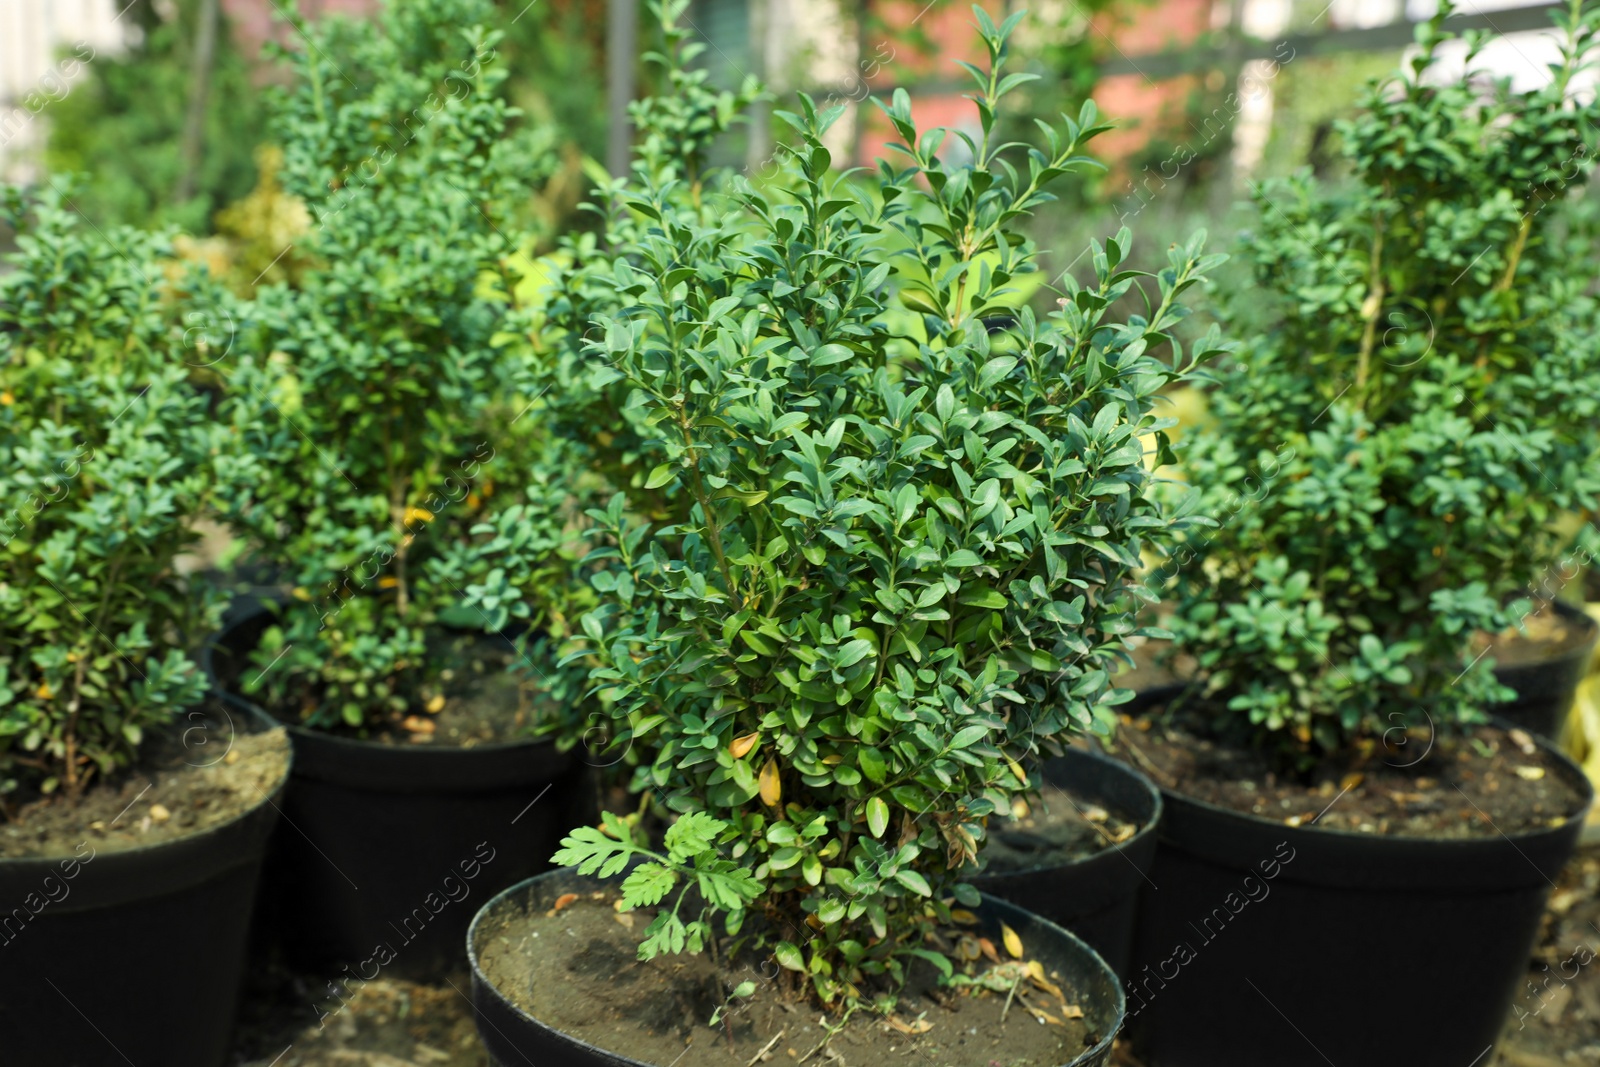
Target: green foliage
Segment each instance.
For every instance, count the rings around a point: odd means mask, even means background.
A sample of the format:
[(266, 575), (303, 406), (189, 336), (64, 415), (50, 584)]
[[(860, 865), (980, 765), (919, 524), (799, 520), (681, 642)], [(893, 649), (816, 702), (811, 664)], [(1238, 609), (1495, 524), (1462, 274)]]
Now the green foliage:
[[(1523, 610), (1511, 599), (1557, 557), (1561, 545), (1552, 525), (1563, 512), (1592, 507), (1600, 484), (1600, 348), (1589, 264), (1572, 256), (1553, 232), (1569, 191), (1584, 184), (1593, 165), (1587, 138), (1600, 109), (1567, 96), (1592, 47), (1598, 14), (1575, 7), (1566, 19), (1565, 58), (1548, 87), (1520, 94), (1473, 79), (1441, 84), (1431, 78), (1448, 8), (1422, 28), (1409, 75), (1371, 86), (1359, 116), (1341, 126), (1344, 152), (1358, 181), (1343, 193), (1321, 190), (1306, 176), (1272, 186), (1259, 197), (1260, 229), (1245, 242), (1256, 282), (1229, 318), (1237, 331), (1256, 335), (1224, 374), (1212, 400), (1217, 424), (1198, 436), (1188, 460), (1190, 480), (1206, 486), (1211, 513), (1232, 512), (1191, 548), (1199, 560), (1183, 570), (1175, 632), (1200, 663), (1206, 696), (1229, 710), (1216, 727), (1303, 756), (1397, 725), (1472, 721), (1504, 692), (1468, 644), (1475, 631), (1499, 632)], [(1482, 39), (1469, 41), (1469, 68)]]
[(71, 793), (129, 763), (145, 731), (199, 701), (206, 683), (187, 649), (217, 622), (221, 603), (180, 576), (177, 560), (198, 541), (195, 523), (243, 472), (229, 430), (215, 419), (208, 397), (189, 382), (195, 361), (210, 358), (205, 346), (226, 343), (199, 319), (213, 294), (205, 280), (180, 273), (166, 236), (86, 225), (66, 206), (72, 190), (50, 191), (31, 204), (8, 189), (4, 220), (18, 232), (18, 249), (0, 283), (0, 594), (0, 795), (23, 786)]
[(248, 66), (232, 46), (226, 24), (219, 27), (203, 129), (203, 148), (191, 198), (175, 203), (182, 166), (181, 143), (190, 96), (197, 2), (178, 0), (165, 20), (149, 5), (141, 5), (150, 15), (142, 39), (123, 55), (95, 54), (84, 44), (61, 67), (80, 62), (88, 77), (44, 111), (51, 128), (46, 161), (52, 171), (86, 173), (75, 203), (100, 225), (127, 224), (143, 227), (177, 225), (191, 232), (208, 232), (214, 212), (250, 190), (256, 176), (252, 155), (263, 119), (259, 91), (251, 85)]
[(499, 49), (510, 72), (507, 89), (513, 101), (540, 123), (557, 129), (562, 139), (592, 158), (603, 158), (605, 149), (605, 79), (596, 74), (605, 68), (604, 0), (557, 5), (541, 3), (525, 6), (525, 2), (500, 5), (512, 16)]
[[(662, 908), (645, 930), (638, 957), (647, 960), (665, 952), (699, 952), (715, 935), (708, 917), (716, 910), (741, 910), (759, 897), (762, 887), (746, 868), (719, 855), (714, 846), (729, 839), (729, 825), (702, 812), (688, 812), (672, 824), (664, 835), (665, 856), (635, 844), (625, 820), (605, 812), (601, 828), (579, 827), (566, 837), (552, 862), (577, 868), (578, 873), (606, 878), (620, 873), (637, 859), (621, 885), (624, 909), (658, 906), (674, 889), (679, 889), (670, 909)], [(697, 891), (698, 914), (684, 922), (681, 913), (691, 890)]]
[(707, 68), (691, 69), (690, 64), (708, 48), (676, 23), (689, 7), (687, 0), (673, 0), (667, 3), (649, 5), (653, 14), (658, 15), (664, 50), (647, 52), (644, 59), (661, 81), (660, 92), (629, 104), (630, 115), (640, 143), (636, 151), (641, 162), (655, 172), (668, 165), (676, 166), (680, 178), (696, 189), (716, 140), (743, 120), (742, 111), (765, 95), (753, 77), (746, 75), (738, 91), (716, 90)]
[[(685, 842), (678, 865), (731, 862), (747, 888), (704, 896), (733, 934), (753, 911), (764, 918), (751, 935), (828, 1004), (892, 995), (911, 956), (926, 955), (924, 933), (949, 919), (951, 899), (977, 899), (958, 879), (973, 868), (987, 819), (1030, 786), (1029, 767), (1079, 729), (1109, 729), (1117, 697), (1107, 671), (1137, 627), (1131, 576), (1147, 541), (1166, 537), (1174, 520), (1147, 497), (1146, 435), (1166, 454), (1156, 394), (1219, 349), (1214, 333), (1191, 348), (1176, 339), (1184, 295), (1219, 258), (1202, 256), (1199, 238), (1173, 250), (1144, 313), (1118, 318), (1111, 306), (1146, 283), (1121, 267), (1129, 234), (1096, 248), (1090, 285), (1067, 281), (1061, 309), (1042, 321), (1027, 309), (992, 337), (983, 318), (1010, 311), (1008, 288), (1033, 270), (1033, 249), (1016, 228), (1057, 178), (1090, 165), (1082, 146), (1105, 129), (1092, 105), (1045, 132), (1044, 149), (990, 140), (999, 100), (1028, 78), (999, 69), (1007, 33), (977, 11), (991, 67), (973, 70), (983, 131), (961, 167), (939, 159), (945, 131), (918, 132), (903, 93), (887, 109), (909, 163), (860, 181), (833, 174), (822, 136), (839, 111), (780, 114), (797, 135), (774, 179), (761, 187), (646, 156), (617, 195), (622, 222), (586, 270), (596, 305), (586, 377), (568, 377), (579, 402), (620, 402), (614, 446), (634, 449), (644, 479), (593, 516), (614, 540), (594, 581), (607, 602), (582, 622), (602, 665), (594, 673), (641, 765), (638, 780), (684, 820), (726, 827)], [(579, 843), (616, 865), (627, 850), (589, 833)], [(654, 871), (632, 887), (637, 900), (668, 880)], [(657, 931), (646, 952), (692, 944)]]
[[(494, 9), (486, 0), (412, 0), (390, 5), (378, 22), (321, 21), (299, 25), (306, 47), (288, 56), (297, 78), (275, 106), (273, 136), (284, 148), (283, 186), (305, 201), (315, 224), (303, 245), (313, 264), (293, 286), (269, 286), (242, 310), (241, 357), (229, 373), (238, 430), (258, 465), (258, 476), (233, 503), (234, 517), (255, 551), (295, 593), (257, 651), (263, 669), (248, 685), (315, 726), (367, 727), (419, 710), (442, 668), (430, 652), (429, 635), (442, 625), (529, 635), (522, 664), (540, 678), (553, 708), (569, 708), (568, 681), (554, 671), (549, 646), (563, 637), (568, 601), (583, 590), (575, 578), (562, 466), (534, 446), (536, 420), (524, 420), (526, 323), (511, 262), (523, 245), (517, 212), (551, 161), (542, 133), (524, 129), (501, 93), (505, 74), (494, 62), (498, 35), (483, 26)], [(536, 587), (510, 604), (498, 595), (497, 555), (519, 562), (526, 552), (539, 562)], [(537, 469), (527, 492), (501, 492), (498, 471), (525, 475)], [(489, 537), (494, 520), (510, 524), (499, 539)]]

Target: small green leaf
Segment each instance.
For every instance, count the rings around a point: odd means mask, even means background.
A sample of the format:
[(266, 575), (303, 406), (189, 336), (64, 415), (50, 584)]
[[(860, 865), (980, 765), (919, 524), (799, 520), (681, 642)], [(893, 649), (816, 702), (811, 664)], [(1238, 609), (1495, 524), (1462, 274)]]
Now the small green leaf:
[(932, 890), (924, 876), (914, 870), (903, 868), (895, 873), (895, 880), (908, 889), (921, 896), (932, 897)]
[(672, 481), (676, 473), (676, 466), (671, 463), (662, 463), (655, 467), (649, 475), (644, 484), (644, 489), (656, 489)]
[(857, 762), (862, 772), (874, 783), (881, 784), (886, 780), (887, 770), (887, 764), (882, 755), (876, 748), (868, 746), (862, 746), (857, 749)]
[(970, 725), (959, 730), (950, 741), (949, 748), (954, 749), (965, 749), (977, 743), (985, 738), (990, 730), (986, 727), (979, 725)]
[(806, 969), (800, 949), (792, 943), (785, 941), (780, 941), (774, 948), (774, 956), (779, 965), (789, 970), (804, 973)]
[(874, 838), (882, 837), (889, 823), (889, 808), (883, 799), (875, 796), (867, 801), (865, 808), (869, 830)]

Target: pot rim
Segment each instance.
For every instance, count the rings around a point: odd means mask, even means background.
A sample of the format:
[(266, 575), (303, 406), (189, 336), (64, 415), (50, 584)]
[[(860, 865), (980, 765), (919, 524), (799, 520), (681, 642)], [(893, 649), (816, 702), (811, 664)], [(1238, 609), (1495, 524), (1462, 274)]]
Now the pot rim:
[[(1125, 854), (1157, 834), (1165, 812), (1165, 793), (1152, 779), (1137, 768), (1095, 749), (1072, 746), (1058, 759), (1065, 760), (1080, 758), (1096, 761), (1128, 774), (1139, 783), (1152, 802), (1151, 814), (1135, 834), (1126, 839), (1094, 852), (1070, 858), (1002, 871), (982, 870), (972, 874), (973, 879), (996, 878), (1015, 878), (1071, 868), (1094, 861), (1099, 857), (1120, 853)], [(1053, 848), (1052, 854), (1061, 850)]]
[(1570, 660), (1586, 663), (1593, 654), (1596, 644), (1600, 639), (1600, 623), (1584, 609), (1559, 599), (1542, 598), (1542, 603), (1550, 606), (1554, 613), (1570, 623), (1577, 624), (1586, 637), (1564, 651), (1552, 652), (1519, 664), (1503, 664), (1496, 662), (1494, 669), (1497, 673), (1503, 671), (1533, 671)]
[[(590, 1043), (547, 1024), (513, 1002), (483, 973), (476, 947), (479, 924), (508, 897), (525, 892), (530, 883), (562, 875), (576, 875), (574, 868), (556, 868), (515, 883), (485, 901), (474, 916), (466, 935), (467, 956), (475, 984), (488, 989), (504, 1008), (528, 1023), (559, 1036), (589, 1053), (626, 1064), (630, 1067), (662, 1067)], [(1099, 954), (1074, 934), (1045, 918), (984, 892), (983, 904), (1000, 910), (1025, 915), (1061, 939), (1075, 945), (1098, 965), (1114, 994), (1114, 1023), (1094, 1046), (1085, 1049), (1071, 1060), (1054, 1067), (1075, 1067), (1108, 1052), (1125, 1025), (1127, 1005), (1122, 981)]]
[[(1495, 834), (1460, 838), (1448, 838), (1419, 834), (1380, 834), (1317, 826), (1314, 822), (1292, 827), (1278, 820), (1205, 801), (1164, 785), (1159, 785), (1164, 800), (1192, 807), (1212, 815), (1237, 818), (1264, 828), (1293, 832), (1311, 832), (1331, 840), (1361, 841), (1375, 847), (1386, 847), (1381, 842), (1392, 842), (1395, 846), (1413, 847), (1420, 843), (1438, 847), (1467, 847), (1502, 838), (1516, 846), (1562, 833), (1575, 823), (1583, 824), (1597, 797), (1594, 784), (1574, 760), (1549, 740), (1522, 730), (1548, 756), (1553, 756), (1570, 783), (1576, 783), (1582, 800), (1580, 806), (1560, 823), (1509, 834), (1496, 830)], [(1184, 687), (1182, 682), (1142, 691), (1141, 695), (1151, 698), (1150, 707), (1159, 707)], [(1490, 716), (1488, 724), (1506, 733), (1522, 729), (1498, 716)]]

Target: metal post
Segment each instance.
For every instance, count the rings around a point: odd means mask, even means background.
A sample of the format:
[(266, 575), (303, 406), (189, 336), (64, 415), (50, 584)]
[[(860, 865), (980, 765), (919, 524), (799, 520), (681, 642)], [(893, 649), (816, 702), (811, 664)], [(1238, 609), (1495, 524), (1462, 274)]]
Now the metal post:
[(632, 132), (627, 108), (634, 96), (638, 30), (638, 0), (608, 0), (607, 49), (607, 112), (608, 116), (606, 166), (612, 176), (619, 177), (627, 174), (631, 152)]
[[(747, 0), (749, 17), (749, 73), (770, 87), (767, 60), (772, 34), (768, 0)], [(749, 120), (746, 153), (746, 173), (752, 176), (758, 174), (765, 165), (772, 151), (770, 128), (771, 103), (764, 100), (753, 104), (748, 112)]]
[(175, 202), (181, 204), (192, 196), (196, 187), (204, 144), (205, 120), (217, 43), (219, 0), (200, 0), (195, 15), (197, 23), (191, 61), (190, 94), (180, 150), (180, 170), (174, 195)]

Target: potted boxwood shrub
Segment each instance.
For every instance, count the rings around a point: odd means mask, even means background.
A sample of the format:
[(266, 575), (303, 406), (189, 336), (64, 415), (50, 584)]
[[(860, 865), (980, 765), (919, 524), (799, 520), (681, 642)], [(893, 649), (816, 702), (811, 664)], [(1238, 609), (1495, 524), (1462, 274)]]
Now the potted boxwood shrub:
[(103, 1064), (120, 1053), (143, 1062), (212, 1067), (225, 1056), (239, 991), (249, 917), (277, 794), (288, 771), (289, 743), (269, 722), (220, 712), (191, 653), (222, 610), (217, 598), (186, 578), (206, 515), (243, 471), (235, 441), (192, 375), (229, 341), (206, 280), (179, 269), (169, 237), (120, 228), (106, 232), (78, 218), (69, 192), (51, 190), (32, 198), (5, 190), (5, 219), (19, 236), (8, 272), (0, 280), (0, 724), (0, 1030), (8, 1062)]
[(1047, 132), (1044, 148), (997, 144), (989, 136), (1001, 98), (1028, 79), (1001, 70), (1008, 31), (975, 8), (990, 67), (973, 70), (981, 134), (967, 141), (971, 163), (943, 161), (944, 130), (919, 134), (903, 92), (886, 109), (909, 165), (882, 164), (872, 179), (834, 174), (823, 136), (839, 110), (781, 115), (796, 135), (770, 184), (707, 180), (694, 189), (676, 167), (637, 167), (624, 207), (649, 220), (609, 268), (616, 293), (589, 349), (599, 376), (620, 384), (643, 441), (644, 487), (663, 489), (664, 522), (639, 521), (620, 496), (595, 518), (611, 536), (601, 607), (582, 622), (600, 664), (594, 674), (640, 764), (639, 780), (675, 818), (658, 846), (614, 814), (570, 834), (556, 860), (577, 869), (539, 876), (488, 904), (469, 935), (481, 1036), (498, 1062), (689, 1063), (811, 1057), (832, 1042), (854, 1060), (913, 1043), (953, 1062), (1105, 1063), (1122, 1003), (1111, 971), (1068, 932), (966, 886), (993, 817), (1039, 785), (1037, 763), (1075, 733), (1114, 721), (1107, 667), (1134, 626), (1128, 579), (1146, 542), (1164, 538), (1175, 520), (1150, 500), (1142, 435), (1161, 435), (1157, 392), (1218, 350), (1215, 332), (1191, 346), (1175, 338), (1184, 295), (1216, 261), (1191, 240), (1151, 285), (1146, 313), (1119, 317), (1111, 305), (1142, 282), (1119, 267), (1128, 233), (1095, 250), (1092, 284), (1067, 282), (1061, 309), (1042, 319), (1025, 307), (994, 337), (987, 330), (1011, 279), (1035, 268), (1018, 224), (1056, 177), (1084, 166), (1083, 145), (1104, 130), (1092, 105)]
[(1591, 169), (1583, 138), (1598, 113), (1569, 92), (1593, 45), (1596, 14), (1575, 8), (1563, 18), (1563, 57), (1549, 86), (1525, 93), (1438, 72), (1447, 8), (1423, 27), (1405, 75), (1372, 86), (1341, 135), (1353, 182), (1333, 192), (1302, 176), (1261, 193), (1259, 229), (1245, 242), (1255, 319), (1236, 309), (1229, 324), (1248, 339), (1211, 394), (1213, 418), (1185, 454), (1188, 478), (1222, 499), (1258, 476), (1261, 490), (1194, 541), (1195, 560), (1181, 571), (1173, 630), (1198, 670), (1185, 695), (1145, 718), (1122, 742), (1166, 789), (1166, 816), (1129, 987), (1131, 1030), (1160, 1065), (1258, 1062), (1371, 1064), (1470, 1063), (1489, 1055), (1527, 958), (1550, 884), (1574, 845), (1593, 793), (1577, 768), (1546, 743), (1486, 722), (1485, 710), (1505, 695), (1473, 634), (1502, 632), (1522, 608), (1509, 600), (1558, 556), (1553, 517), (1594, 506), (1600, 354), (1586, 265), (1566, 262), (1546, 239), (1564, 197)]
[[(487, 0), (403, 0), (368, 22), (332, 18), (297, 26), (306, 43), (288, 57), (295, 81), (274, 105), (273, 137), (284, 147), (283, 188), (306, 203), (314, 225), (296, 247), (307, 262), (295, 285), (263, 288), (244, 314), (237, 356), (225, 365), (237, 426), (259, 469), (231, 504), (249, 564), (272, 576), (286, 595), (220, 635), (213, 666), (227, 689), (288, 723), (298, 757), (273, 862), (270, 894), (287, 947), (304, 961), (416, 975), (456, 966), (475, 900), (539, 869), (573, 814), (565, 807), (578, 793), (570, 741), (579, 692), (556, 663), (581, 550), (569, 546), (565, 472), (541, 462), (537, 427), (524, 418), (523, 230), (517, 213), (551, 156), (540, 132), (521, 125), (504, 97)], [(508, 518), (516, 548), (540, 555), (539, 589), (511, 607), (488, 594), (466, 606), (473, 587), (497, 585), (493, 557), (507, 547), (479, 528), (496, 516)]]
[[(578, 232), (562, 239), (560, 251), (540, 262), (551, 276), (536, 374), (538, 398), (533, 410), (563, 444), (575, 467), (594, 468), (599, 484), (616, 485), (625, 492), (629, 512), (660, 519), (672, 513), (666, 485), (649, 476), (660, 457), (649, 458), (654, 432), (643, 409), (627, 405), (628, 386), (609, 362), (585, 352), (594, 317), (615, 308), (617, 260), (659, 236), (659, 211), (668, 204), (705, 222), (724, 206), (701, 195), (709, 174), (708, 159), (715, 140), (743, 120), (742, 110), (762, 93), (751, 78), (734, 90), (712, 90), (704, 70), (684, 66), (704, 45), (686, 40), (646, 56), (670, 91), (637, 103), (633, 122), (640, 133), (634, 165), (653, 175), (664, 204), (641, 212), (625, 208), (631, 193), (625, 181), (600, 186), (597, 197), (604, 233)], [(1078, 934), (1121, 973), (1131, 949), (1137, 895), (1154, 852), (1161, 794), (1139, 771), (1076, 746), (1040, 769), (1041, 794), (1031, 803), (1018, 799), (1015, 820), (1005, 820), (994, 835), (1002, 844), (989, 854), (995, 868), (973, 879), (981, 889), (1022, 905)], [(1044, 284), (1041, 273), (1017, 274), (993, 296), (982, 320), (992, 333), (1015, 321), (1015, 309)], [(616, 737), (607, 717), (591, 712), (583, 733), (597, 764), (614, 765), (632, 758), (628, 737)], [(490, 594), (503, 601), (521, 585), (538, 585), (537, 560), (508, 557), (495, 560), (512, 590), (497, 585)], [(885, 327), (892, 332), (916, 329), (918, 312), (895, 300), (884, 312)], [(675, 43), (681, 34), (668, 24), (666, 32)]]

